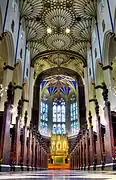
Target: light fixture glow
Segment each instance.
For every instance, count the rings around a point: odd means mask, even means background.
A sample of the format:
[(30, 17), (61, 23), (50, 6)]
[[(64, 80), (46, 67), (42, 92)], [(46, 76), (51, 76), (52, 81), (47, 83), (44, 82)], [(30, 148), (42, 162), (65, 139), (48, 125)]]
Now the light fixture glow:
[(70, 29), (68, 28), (66, 28), (66, 32), (67, 34), (70, 33)]
[(49, 26), (47, 29), (47, 33), (50, 34), (52, 33), (52, 30)]

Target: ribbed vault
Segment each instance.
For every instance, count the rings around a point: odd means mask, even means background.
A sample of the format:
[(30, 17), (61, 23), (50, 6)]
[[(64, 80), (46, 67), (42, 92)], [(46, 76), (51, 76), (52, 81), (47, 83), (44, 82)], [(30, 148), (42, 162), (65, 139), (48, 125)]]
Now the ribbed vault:
[[(39, 0), (20, 0), (20, 7), (21, 17), (25, 19), (27, 40), (30, 44), (31, 52), (31, 59), (35, 69), (35, 74), (37, 75), (43, 71), (55, 67), (66, 67), (73, 70), (77, 72), (77, 70), (81, 76), (83, 73), (83, 67), (86, 63), (87, 51), (87, 45), (91, 40), (91, 25), (92, 19), (96, 17), (96, 0)], [(67, 52), (71, 52), (71, 57)], [(39, 56), (42, 52), (44, 56)], [(49, 52), (49, 55), (46, 55), (46, 52)], [(62, 50), (66, 53), (61, 53)], [(75, 56), (75, 53), (78, 53), (78, 55)]]

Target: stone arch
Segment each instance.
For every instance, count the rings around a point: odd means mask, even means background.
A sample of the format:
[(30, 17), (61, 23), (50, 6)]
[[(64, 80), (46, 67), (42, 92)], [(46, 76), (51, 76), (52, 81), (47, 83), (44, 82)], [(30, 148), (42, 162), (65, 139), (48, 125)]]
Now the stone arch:
[[(35, 124), (38, 128), (39, 112), (40, 114), (39, 109), (39, 99), (40, 99), (39, 95), (40, 89), (40, 85), (43, 79), (44, 79), (49, 76), (56, 75), (60, 74), (58, 75), (64, 74), (68, 76), (70, 76), (76, 79), (78, 84), (79, 101), (80, 124), (80, 127), (81, 129), (84, 124), (84, 122), (86, 118), (86, 114), (85, 99), (85, 91), (83, 81), (80, 75), (74, 71), (70, 69), (66, 68), (61, 68), (63, 67), (58, 68), (54, 67), (56, 68), (51, 68), (45, 71), (40, 74), (39, 75), (35, 81), (34, 90), (33, 100), (32, 117), (33, 122), (32, 122), (35, 127)], [(83, 98), (83, 102), (82, 100)]]
[(0, 84), (2, 88), (2, 95), (1, 99), (2, 99), (0, 103), (0, 109), (3, 110), (4, 110), (4, 103), (6, 100), (6, 92), (5, 90), (8, 86), (9, 82), (13, 81), (12, 80), (13, 75), (14, 61), (14, 49), (13, 38), (10, 32), (5, 32), (3, 37), (0, 41)]
[(108, 31), (104, 34), (103, 47), (103, 51), (102, 49), (103, 55), (103, 66), (109, 65), (110, 61), (109, 60), (109, 54), (110, 44), (111, 38), (115, 37), (114, 36), (114, 32), (113, 34), (110, 30)]
[(7, 86), (10, 81), (12, 81), (12, 75), (10, 75), (7, 79), (6, 77), (6, 73), (4, 71), (4, 66), (8, 66), (13, 67), (14, 65), (14, 49), (13, 38), (10, 32), (5, 32), (3, 39), (0, 42), (0, 84), (3, 84), (3, 86)]

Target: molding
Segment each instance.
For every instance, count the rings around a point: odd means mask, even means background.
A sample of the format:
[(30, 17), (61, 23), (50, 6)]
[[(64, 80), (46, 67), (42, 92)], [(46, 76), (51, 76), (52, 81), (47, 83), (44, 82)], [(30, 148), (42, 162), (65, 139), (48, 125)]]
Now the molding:
[(96, 88), (94, 89), (102, 89), (104, 88), (100, 85), (98, 85), (94, 87)]
[(90, 99), (89, 102), (95, 102), (96, 99)]
[(113, 69), (111, 65), (107, 65), (102, 68), (104, 70), (110, 69), (111, 71)]
[(13, 88), (15, 89), (19, 89), (22, 90), (23, 89), (22, 86), (17, 85)]
[(7, 65), (2, 69), (7, 70), (8, 69), (13, 71), (14, 69), (14, 67)]

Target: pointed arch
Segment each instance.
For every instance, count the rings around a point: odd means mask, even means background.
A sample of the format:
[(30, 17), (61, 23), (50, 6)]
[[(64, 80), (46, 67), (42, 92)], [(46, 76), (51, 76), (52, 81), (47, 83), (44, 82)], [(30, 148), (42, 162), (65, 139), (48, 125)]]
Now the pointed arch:
[(104, 35), (103, 46), (103, 51), (102, 49), (103, 55), (103, 66), (109, 65), (110, 63), (109, 56), (110, 42), (113, 37), (114, 37), (114, 33), (110, 32), (112, 31), (111, 30), (107, 31)]

